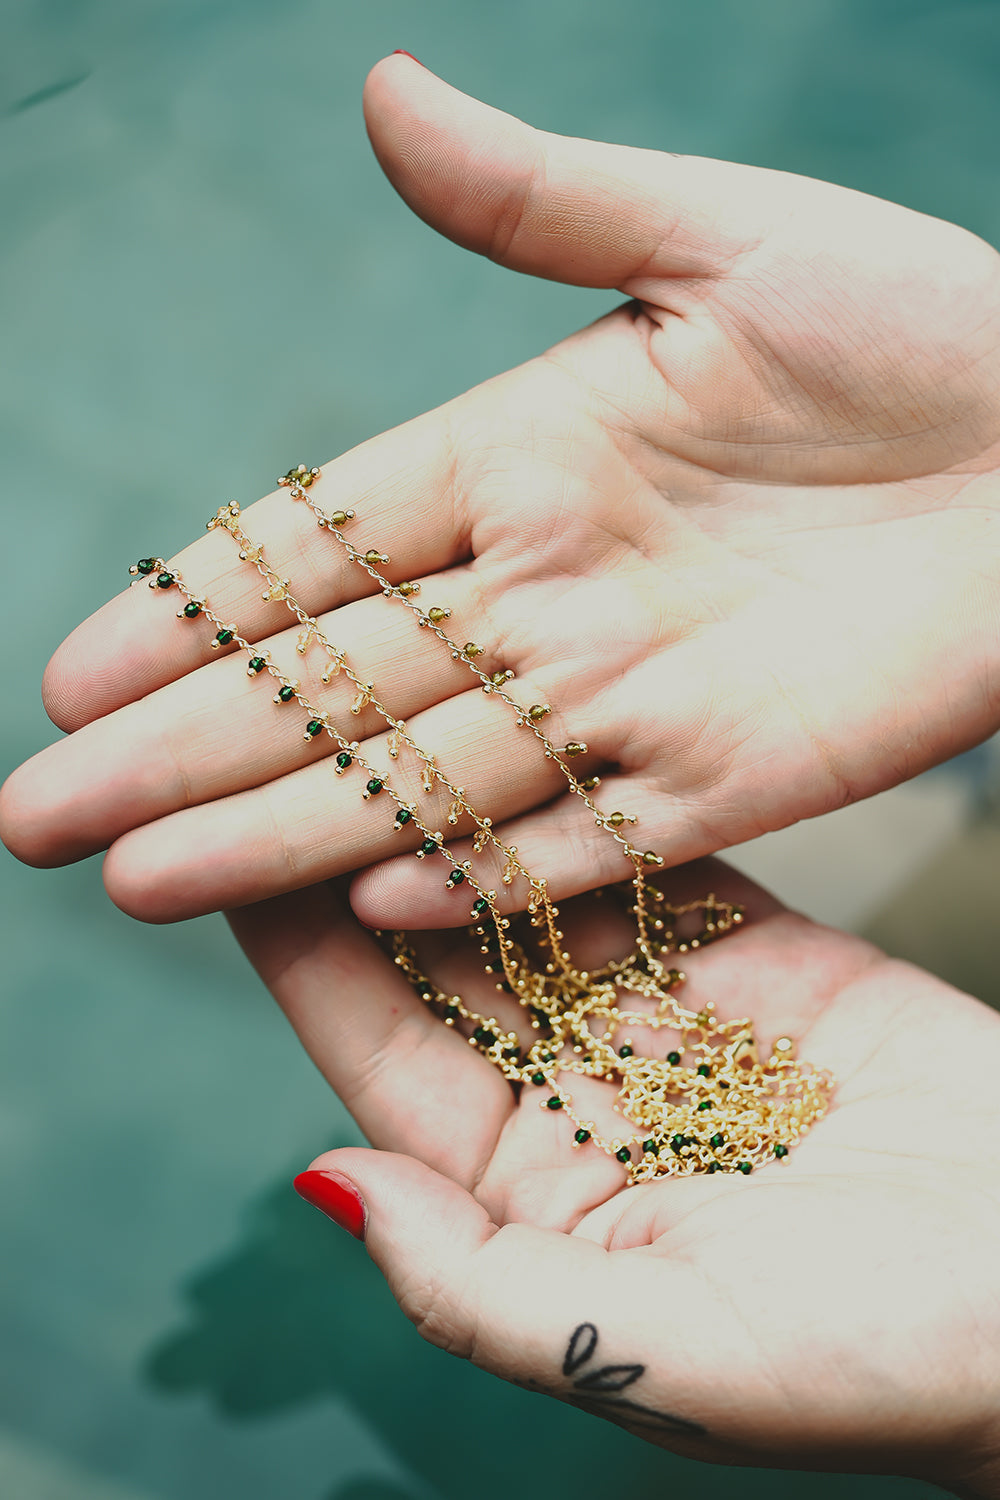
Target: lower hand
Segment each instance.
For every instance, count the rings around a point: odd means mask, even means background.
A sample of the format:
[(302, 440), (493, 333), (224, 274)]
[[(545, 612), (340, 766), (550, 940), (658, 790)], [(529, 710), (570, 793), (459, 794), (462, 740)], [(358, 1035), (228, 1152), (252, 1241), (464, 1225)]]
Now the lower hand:
[[(799, 918), (726, 867), (707, 861), (658, 878), (672, 901), (713, 891), (747, 908), (744, 928), (686, 959), (685, 1005), (714, 1001), (721, 1017), (752, 1014), (763, 1044), (785, 1031), (797, 1036), (801, 1055), (839, 1078), (832, 1108), (786, 1161), (753, 1173), (662, 1179), (625, 1190), (623, 1168), (592, 1148), (573, 1149), (566, 1125), (525, 1088), (519, 1100), (492, 1066), (428, 1011), (328, 887), (280, 898), (231, 916), (237, 936), (330, 1082), (377, 1149), (332, 1151), (312, 1164), (338, 1200), (334, 1212), (357, 1232), (367, 1205), (367, 1248), (423, 1337), (518, 1384), (567, 1400), (686, 1455), (720, 1462), (907, 1473), (989, 1496), (1000, 1495), (1000, 1426), (994, 1397), (1000, 1380), (1000, 1122), (995, 1103), (1000, 1060), (1000, 1016), (928, 975), (883, 955), (866, 943)], [(430, 938), (452, 985), (488, 1012), (498, 1003), (490, 982), (443, 937)], [(601, 909), (584, 900), (562, 906), (566, 923), (600, 944)]]

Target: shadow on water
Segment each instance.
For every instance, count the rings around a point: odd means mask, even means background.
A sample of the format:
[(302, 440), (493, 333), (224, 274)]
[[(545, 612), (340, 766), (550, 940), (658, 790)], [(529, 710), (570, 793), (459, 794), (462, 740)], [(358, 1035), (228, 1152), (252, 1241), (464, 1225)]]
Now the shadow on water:
[[(196, 1273), (183, 1288), (191, 1311), (188, 1323), (167, 1333), (145, 1360), (144, 1377), (160, 1392), (204, 1395), (231, 1418), (253, 1420), (336, 1395), (391, 1447), (397, 1460), (444, 1500), (466, 1500), (472, 1483), (481, 1496), (500, 1495), (516, 1485), (522, 1495), (565, 1493), (571, 1486), (589, 1493), (621, 1476), (623, 1462), (631, 1475), (662, 1483), (669, 1471), (687, 1464), (566, 1406), (520, 1391), (423, 1342), (395, 1305), (382, 1278), (359, 1245), (331, 1226), (292, 1192), (288, 1176), (251, 1205), (245, 1238), (215, 1263)], [(406, 1500), (390, 1479), (353, 1477), (328, 1493), (327, 1500)]]

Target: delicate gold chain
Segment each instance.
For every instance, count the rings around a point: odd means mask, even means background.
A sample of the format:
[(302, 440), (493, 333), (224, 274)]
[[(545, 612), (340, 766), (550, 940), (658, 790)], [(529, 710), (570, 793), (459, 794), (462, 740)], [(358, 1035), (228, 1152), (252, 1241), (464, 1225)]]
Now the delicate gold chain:
[[(443, 605), (424, 610), (413, 604), (420, 583), (391, 584), (379, 570), (390, 561), (379, 549), (359, 550), (342, 534), (354, 511), (323, 511), (309, 493), (321, 470), (300, 465), (278, 480), (297, 499), (305, 499), (320, 525), (388, 597), (403, 604), (460, 661), (527, 726), (602, 828), (615, 838), (633, 865), (633, 877), (605, 891), (630, 891), (636, 935), (633, 953), (598, 970), (579, 970), (573, 962), (544, 879), (532, 874), (455, 782), (391, 712), (378, 688), (357, 672), (244, 530), (237, 502), (220, 508), (207, 527), (225, 529), (266, 584), (264, 600), (283, 602), (302, 627), (296, 646), (300, 655), (316, 644), (325, 654), (324, 685), (341, 673), (357, 690), (349, 711), (357, 717), (369, 706), (388, 726), (387, 753), (395, 760), (405, 745), (418, 759), (425, 793), (441, 788), (451, 797), (447, 820), (453, 826), (465, 815), (474, 823), (473, 858), (460, 861), (416, 802), (405, 801), (350, 737), (259, 647), (222, 618), (159, 558), (145, 558), (131, 568), (155, 590), (176, 588), (184, 599), (178, 618), (204, 618), (216, 627), (213, 649), (236, 645), (248, 655), (248, 675), (268, 675), (276, 684), (275, 705), (295, 701), (309, 717), (303, 738), (311, 742), (325, 734), (336, 744), (335, 771), (339, 776), (355, 764), (369, 777), (362, 795), (368, 801), (384, 791), (396, 808), (394, 828), (424, 834), (416, 857), (441, 854), (452, 866), (445, 885), (453, 889), (466, 883), (477, 894), (471, 913), (486, 971), (529, 1017), (534, 1040), (440, 989), (424, 971), (405, 933), (391, 935), (391, 956), (418, 996), (453, 1027), (461, 1021), (472, 1028), (467, 1041), (519, 1088), (545, 1088), (539, 1108), (560, 1112), (572, 1122), (574, 1147), (591, 1143), (623, 1164), (629, 1184), (661, 1176), (723, 1171), (749, 1172), (771, 1159), (783, 1160), (828, 1106), (834, 1081), (827, 1072), (796, 1061), (792, 1038), (779, 1037), (766, 1060), (760, 1060), (749, 1020), (720, 1021), (711, 1002), (698, 1012), (684, 1008), (674, 994), (686, 977), (665, 960), (714, 941), (742, 922), (742, 910), (711, 896), (678, 908), (646, 881), (645, 868), (664, 864), (659, 854), (637, 849), (620, 829), (638, 819), (600, 811), (589, 794), (601, 783), (597, 776), (578, 779), (565, 760), (588, 752), (582, 741), (557, 749), (539, 725), (552, 710), (546, 703), (523, 708), (505, 688), (514, 675), (509, 669), (488, 674), (476, 663), (484, 649), (470, 640), (460, 647), (441, 626), (452, 612)], [(629, 1133), (611, 1136), (583, 1114), (562, 1079), (567, 1075), (602, 1080), (616, 1087), (615, 1107)], [(526, 933), (501, 912), (497, 892), (478, 877), (473, 864), (489, 847), (503, 856), (503, 883), (522, 875), (529, 884)], [(669, 1032), (666, 1057), (650, 1056), (635, 1045), (639, 1032)], [(698, 932), (685, 939), (678, 923), (697, 915)]]

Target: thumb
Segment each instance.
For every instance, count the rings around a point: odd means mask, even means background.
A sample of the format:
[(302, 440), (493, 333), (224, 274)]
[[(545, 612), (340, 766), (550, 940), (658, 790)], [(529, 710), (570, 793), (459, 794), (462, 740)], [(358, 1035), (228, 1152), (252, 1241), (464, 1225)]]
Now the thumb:
[[(686, 1321), (694, 1347), (703, 1345), (704, 1293), (689, 1270), (629, 1252), (610, 1252), (590, 1239), (519, 1223), (497, 1224), (474, 1198), (460, 1186), (410, 1157), (349, 1148), (325, 1153), (294, 1181), (297, 1192), (365, 1243), (401, 1308), (426, 1340), (526, 1388), (554, 1395), (675, 1447), (700, 1438), (704, 1430), (698, 1419), (698, 1385), (690, 1361), (670, 1372), (662, 1368), (664, 1352), (651, 1348), (649, 1306), (671, 1307), (670, 1345), (683, 1348)], [(715, 1375), (705, 1369), (706, 1394)]]
[(448, 86), (406, 54), (394, 54), (374, 66), (365, 85), (364, 110), (371, 143), (387, 177), (411, 208), (431, 226), (463, 246), (518, 271), (584, 286), (629, 289), (637, 278), (714, 275), (761, 241), (768, 228), (768, 201), (787, 194), (787, 175), (713, 160), (608, 145), (539, 131)]

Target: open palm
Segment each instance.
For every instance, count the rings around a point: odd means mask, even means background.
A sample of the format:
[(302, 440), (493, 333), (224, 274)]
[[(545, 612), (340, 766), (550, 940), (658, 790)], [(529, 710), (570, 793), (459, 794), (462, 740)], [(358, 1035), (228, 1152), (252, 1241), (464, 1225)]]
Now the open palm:
[[(330, 463), (312, 494), (324, 508), (356, 508), (350, 539), (388, 552), (387, 577), (422, 581), (422, 601), (450, 606), (452, 638), (480, 642), (488, 670), (511, 669), (517, 701), (553, 705), (546, 727), (553, 743), (586, 742), (585, 771), (602, 773), (599, 806), (638, 816), (637, 844), (677, 863), (873, 793), (979, 741), (999, 725), (1000, 257), (965, 231), (850, 191), (779, 173), (542, 135), (455, 92), (403, 56), (374, 70), (365, 99), (374, 147), (399, 192), (440, 231), (523, 272), (624, 291), (633, 301), (541, 357)], [(29, 762), (5, 788), (0, 826), (15, 853), (52, 864), (112, 845), (105, 874), (113, 898), (136, 915), (162, 921), (249, 901), (368, 865), (351, 898), (368, 922), (438, 926), (464, 919), (435, 862), (395, 857), (415, 842), (372, 815), (350, 777), (332, 778), (325, 739), (305, 747), (299, 722), (245, 673), (243, 659), (212, 659), (206, 623), (177, 622), (169, 600), (140, 588), (112, 602), (72, 635), (50, 666), (45, 696), (55, 722), (78, 733)], [(246, 510), (246, 526), (351, 662), (558, 898), (628, 873), (620, 852), (505, 708), (342, 553), (283, 492)], [(322, 657), (297, 658), (285, 607), (262, 602), (258, 577), (237, 563), (230, 538), (213, 532), (176, 559), (186, 579), (341, 723), (352, 690), (321, 683)], [(444, 793), (424, 794), (416, 761), (400, 757), (392, 782), (440, 825)], [(385, 766), (384, 723), (372, 709), (352, 724), (372, 762)], [(484, 854), (482, 883), (499, 884)]]
[[(752, 1013), (764, 1045), (786, 1030), (797, 1036), (802, 1056), (838, 1074), (833, 1108), (786, 1161), (753, 1173), (665, 1179), (625, 1189), (625, 1170), (591, 1146), (575, 1149), (566, 1120), (540, 1105), (532, 1088), (516, 1095), (475, 1049), (431, 1014), (329, 889), (288, 895), (232, 915), (236, 933), (320, 1067), (379, 1151), (337, 1150), (312, 1164), (354, 1182), (368, 1206), (367, 1245), (404, 1309), (428, 1339), (511, 1380), (573, 1402), (691, 1456), (724, 1461), (909, 1473), (970, 1486), (969, 1493), (1000, 1494), (995, 1393), (1000, 1375), (1000, 1168), (995, 1082), (1000, 1066), (1000, 1017), (928, 975), (884, 956), (861, 940), (813, 925), (712, 860), (667, 875), (668, 898), (687, 899), (708, 889), (748, 907), (744, 929), (686, 960), (685, 1004), (714, 1002), (723, 1018)], [(441, 944), (438, 959), (457, 988), (489, 1015), (499, 1001), (488, 981)], [(609, 934), (602, 906), (584, 897), (562, 909), (595, 951)], [(588, 1108), (609, 1121), (612, 1090), (594, 1081)]]

